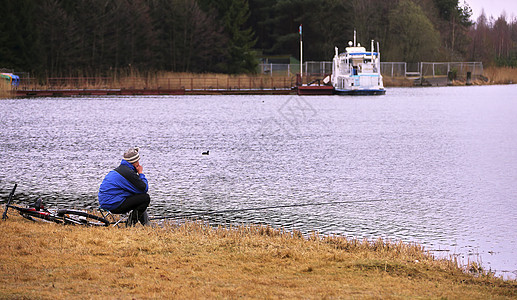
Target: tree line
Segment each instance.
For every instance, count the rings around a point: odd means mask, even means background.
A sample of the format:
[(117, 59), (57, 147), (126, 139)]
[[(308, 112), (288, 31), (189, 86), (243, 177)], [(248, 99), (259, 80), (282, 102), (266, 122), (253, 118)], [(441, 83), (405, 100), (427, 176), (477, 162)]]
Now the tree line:
[(380, 43), (384, 61), (452, 61), (475, 60), (490, 64), (515, 66), (517, 62), (517, 20), (508, 21), (504, 15), (495, 20), (482, 16), (475, 22), (471, 21), (472, 12), (468, 4), (452, 0), (193, 0), (3, 0), (0, 12), (0, 68), (9, 68), (49, 76), (75, 76), (108, 75), (135, 70), (142, 72), (171, 71), (178, 72), (213, 72), (233, 74), (256, 72), (260, 57), (289, 56), (299, 57), (299, 25), (303, 23), (304, 60), (331, 60), (335, 45), (343, 49), (353, 37), (353, 31), (357, 31), (358, 41), (367, 46), (372, 38)]
[(502, 66), (517, 67), (517, 18), (509, 21), (504, 13), (496, 19), (492, 17), (488, 18), (483, 12), (478, 18), (475, 24), (471, 28), (469, 34), (471, 41), (468, 50), (469, 56), (474, 60), (482, 61), (487, 64), (493, 64), (497, 66)]

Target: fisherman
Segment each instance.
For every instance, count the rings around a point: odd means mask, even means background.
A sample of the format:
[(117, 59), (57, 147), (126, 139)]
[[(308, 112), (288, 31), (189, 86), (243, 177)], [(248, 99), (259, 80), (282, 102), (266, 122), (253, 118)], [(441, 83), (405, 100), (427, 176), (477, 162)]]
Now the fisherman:
[(149, 225), (149, 218), (147, 212), (147, 208), (150, 203), (150, 197), (148, 193), (148, 182), (143, 172), (143, 167), (140, 163), (139, 147), (134, 147), (127, 150), (124, 154), (120, 166), (109, 172), (105, 177), (99, 188), (98, 199), (101, 208), (116, 214), (123, 214), (131, 211), (128, 221), (128, 225), (133, 226), (139, 221), (143, 225)]

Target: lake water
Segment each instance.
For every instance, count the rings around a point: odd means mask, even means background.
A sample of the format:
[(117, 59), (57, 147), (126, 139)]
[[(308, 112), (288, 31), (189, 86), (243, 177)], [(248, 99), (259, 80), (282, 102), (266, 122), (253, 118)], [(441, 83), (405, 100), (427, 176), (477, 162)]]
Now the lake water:
[[(42, 197), (49, 206), (96, 207), (97, 190), (105, 174), (118, 165), (125, 149), (136, 145), (141, 148), (142, 164), (150, 185), (151, 215), (180, 217), (195, 213), (213, 212), (200, 218), (216, 224), (242, 223), (265, 224), (306, 233), (314, 231), (324, 234), (337, 234), (353, 238), (382, 239), (420, 243), (440, 255), (456, 255), (464, 262), (475, 261), (507, 278), (516, 278), (517, 272), (517, 85), (503, 86), (425, 88), (390, 88), (385, 96), (365, 97), (331, 96), (186, 96), (49, 98), (0, 100), (0, 150), (3, 170), (0, 174), (0, 195), (3, 204), (14, 183), (18, 183), (17, 198), (22, 203)], [(267, 207), (271, 206), (294, 206), (223, 213), (217, 211)], [(301, 206), (297, 204), (340, 202), (332, 205)], [(200, 155), (208, 149), (210, 155)]]

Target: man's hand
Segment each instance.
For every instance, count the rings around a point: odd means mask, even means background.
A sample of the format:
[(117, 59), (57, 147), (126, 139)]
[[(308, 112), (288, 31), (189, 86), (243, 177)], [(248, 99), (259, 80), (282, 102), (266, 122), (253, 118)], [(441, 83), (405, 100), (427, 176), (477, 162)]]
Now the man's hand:
[(137, 171), (138, 174), (142, 174), (143, 172), (143, 166), (138, 163), (135, 167)]

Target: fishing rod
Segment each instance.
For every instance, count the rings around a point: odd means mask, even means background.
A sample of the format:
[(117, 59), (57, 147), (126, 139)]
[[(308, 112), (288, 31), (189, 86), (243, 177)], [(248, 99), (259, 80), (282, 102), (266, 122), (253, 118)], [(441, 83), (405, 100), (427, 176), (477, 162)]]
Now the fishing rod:
[(256, 210), (263, 210), (281, 208), (301, 207), (308, 206), (334, 205), (338, 204), (361, 203), (376, 202), (391, 201), (394, 199), (376, 199), (372, 200), (367, 200), (345, 201), (324, 202), (320, 203), (305, 203), (301, 204), (281, 205), (275, 206), (257, 207), (238, 209), (232, 209), (215, 211), (201, 212), (192, 213), (184, 215), (178, 216), (170, 216), (152, 217), (148, 219), (152, 220), (161, 220), (166, 219), (196, 216), (217, 214), (226, 213), (240, 212)]

